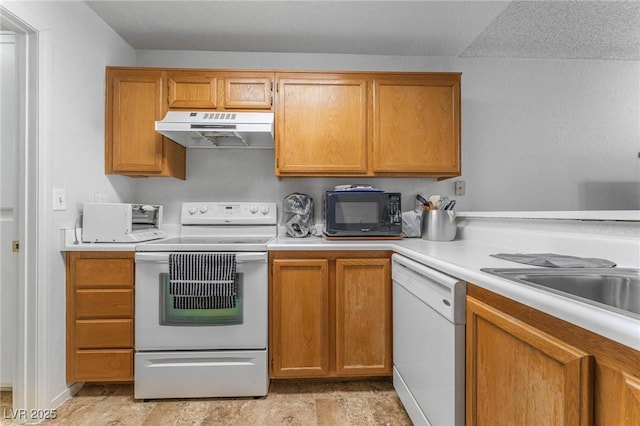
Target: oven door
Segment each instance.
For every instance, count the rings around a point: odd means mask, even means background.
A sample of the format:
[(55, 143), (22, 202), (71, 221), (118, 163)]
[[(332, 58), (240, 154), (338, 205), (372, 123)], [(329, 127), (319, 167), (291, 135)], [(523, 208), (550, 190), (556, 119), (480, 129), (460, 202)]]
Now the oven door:
[(268, 272), (266, 252), (236, 252), (237, 272), (237, 295), (235, 308), (213, 309), (206, 306), (183, 306), (175, 303), (169, 291), (168, 266), (169, 252), (141, 252), (136, 254), (135, 321), (135, 346), (138, 351), (215, 349), (265, 349), (267, 345), (268, 307)]

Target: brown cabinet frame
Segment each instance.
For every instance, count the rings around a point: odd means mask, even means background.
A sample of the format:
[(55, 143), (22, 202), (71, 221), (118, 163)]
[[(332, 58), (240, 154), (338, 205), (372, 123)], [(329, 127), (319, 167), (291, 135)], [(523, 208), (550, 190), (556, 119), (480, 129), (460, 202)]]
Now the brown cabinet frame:
[(97, 252), (75, 251), (66, 253), (66, 381), (71, 382), (132, 382), (134, 377), (134, 291), (135, 269), (134, 252)]

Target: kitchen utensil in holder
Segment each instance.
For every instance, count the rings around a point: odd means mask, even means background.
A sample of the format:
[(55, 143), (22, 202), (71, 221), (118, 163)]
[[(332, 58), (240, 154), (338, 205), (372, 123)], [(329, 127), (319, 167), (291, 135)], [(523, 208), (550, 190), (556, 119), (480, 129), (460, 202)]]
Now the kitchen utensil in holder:
[(422, 238), (426, 240), (435, 241), (451, 241), (455, 239), (457, 229), (456, 224), (456, 216), (454, 211), (450, 210), (423, 210), (422, 225)]

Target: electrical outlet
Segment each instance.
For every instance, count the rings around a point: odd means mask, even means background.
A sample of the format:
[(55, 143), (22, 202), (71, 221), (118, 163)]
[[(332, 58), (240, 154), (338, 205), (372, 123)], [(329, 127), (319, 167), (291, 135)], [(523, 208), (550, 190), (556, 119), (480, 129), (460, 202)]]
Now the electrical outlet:
[(459, 180), (454, 182), (454, 194), (457, 196), (461, 196), (465, 195), (465, 190), (466, 190), (465, 186), (465, 181), (461, 180)]
[(54, 188), (53, 191), (53, 204), (52, 206), (53, 210), (58, 211), (62, 211), (66, 210), (66, 190), (64, 189)]

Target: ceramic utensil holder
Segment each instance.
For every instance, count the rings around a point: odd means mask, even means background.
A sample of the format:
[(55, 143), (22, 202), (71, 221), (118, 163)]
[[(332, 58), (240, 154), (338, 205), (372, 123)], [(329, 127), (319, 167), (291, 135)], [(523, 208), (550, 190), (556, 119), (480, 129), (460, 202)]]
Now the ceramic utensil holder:
[(421, 235), (423, 239), (433, 241), (451, 241), (455, 239), (457, 229), (456, 224), (456, 217), (454, 211), (450, 210), (429, 210), (423, 212), (422, 223), (422, 230)]

